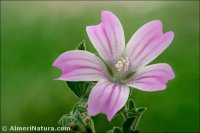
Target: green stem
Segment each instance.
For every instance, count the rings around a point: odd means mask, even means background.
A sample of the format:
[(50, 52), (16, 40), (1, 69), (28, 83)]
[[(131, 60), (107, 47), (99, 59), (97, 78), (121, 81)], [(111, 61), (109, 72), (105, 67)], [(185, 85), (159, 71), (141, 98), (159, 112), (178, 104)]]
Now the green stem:
[(128, 117), (128, 115), (126, 111), (127, 110), (127, 106), (125, 104), (123, 111), (121, 113), (125, 121)]
[(138, 113), (131, 126), (131, 128), (134, 130), (136, 130), (137, 127), (139, 122), (142, 115), (142, 113), (139, 114)]
[(128, 116), (124, 110), (122, 113), (121, 113), (125, 121), (128, 117)]
[[(90, 133), (95, 133), (94, 123), (93, 122), (91, 118), (89, 119), (91, 119), (91, 123), (89, 124), (89, 128), (88, 128)], [(87, 129), (87, 131), (88, 131), (88, 130)]]

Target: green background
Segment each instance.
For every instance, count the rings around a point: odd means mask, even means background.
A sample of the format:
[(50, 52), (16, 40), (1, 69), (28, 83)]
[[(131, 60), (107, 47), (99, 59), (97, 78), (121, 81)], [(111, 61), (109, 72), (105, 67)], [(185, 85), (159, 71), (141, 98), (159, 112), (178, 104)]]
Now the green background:
[[(142, 117), (138, 129), (143, 132), (199, 132), (199, 1), (185, 2), (187, 1), (177, 2), (146, 1), (142, 2), (137, 1), (127, 2), (116, 2), (112, 1), (108, 2), (86, 2), (43, 1), (17, 2), (1, 1), (1, 124), (8, 126), (14, 125), (21, 126), (37, 125), (40, 126), (58, 126), (57, 122), (63, 114), (69, 113), (73, 106), (78, 100), (66, 86), (64, 82), (53, 80), (61, 74), (61, 71), (51, 66), (56, 57), (65, 51), (74, 49), (78, 43), (84, 39), (86, 41), (88, 50), (94, 52), (94, 48), (88, 38), (85, 28), (86, 26), (96, 24), (100, 22), (100, 12), (103, 10), (109, 10), (116, 14), (123, 25), (127, 42), (133, 34), (139, 27), (148, 22), (155, 19), (163, 20), (164, 32), (171, 30), (176, 34), (171, 46), (152, 62), (157, 63), (162, 62), (170, 64), (176, 73), (176, 78), (168, 83), (168, 87), (165, 91), (155, 92), (143, 92), (138, 90), (134, 90), (133, 98), (135, 99), (137, 105), (149, 108)], [(121, 126), (123, 118), (120, 116), (116, 117), (112, 122), (108, 122), (105, 116), (101, 114), (93, 118), (97, 132), (102, 132), (110, 129), (114, 126)]]

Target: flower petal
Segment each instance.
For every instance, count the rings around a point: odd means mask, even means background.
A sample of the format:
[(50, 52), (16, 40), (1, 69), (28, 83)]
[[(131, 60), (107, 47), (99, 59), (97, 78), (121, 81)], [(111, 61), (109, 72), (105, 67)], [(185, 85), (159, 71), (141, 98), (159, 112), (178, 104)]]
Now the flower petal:
[(128, 99), (129, 94), (129, 90), (128, 86), (123, 85), (119, 84), (116, 84), (106, 80), (101, 80), (95, 85), (90, 94), (88, 101), (88, 114), (92, 116), (93, 116), (101, 112), (106, 114), (109, 121), (111, 121), (111, 120), (116, 113), (123, 107)]
[(86, 29), (88, 35), (92, 43), (101, 57), (103, 59), (108, 63), (111, 65), (113, 65), (113, 63), (116, 63), (118, 59), (119, 59), (123, 52), (125, 47), (125, 43), (124, 32), (120, 22), (116, 16), (111, 12), (107, 11), (102, 11), (101, 16), (102, 21), (100, 24), (92, 26), (87, 26)]
[(161, 64), (156, 64), (147, 66), (137, 71), (132, 80), (132, 81), (129, 82), (128, 85), (129, 86), (140, 89), (140, 90), (147, 91), (153, 91), (164, 90), (166, 87), (166, 82), (167, 84), (168, 80), (172, 80), (175, 76), (175, 75), (172, 69), (169, 65), (164, 63), (159, 63)]
[(53, 65), (54, 66), (62, 70), (62, 74), (61, 77), (57, 78), (60, 80), (71, 81), (97, 81), (106, 77), (107, 76), (105, 70), (106, 70), (104, 64), (102, 60), (92, 53), (85, 51), (78, 50), (74, 50), (72, 51), (68, 51), (60, 55), (56, 60)]
[(129, 58), (129, 59), (132, 64), (130, 64), (130, 68), (133, 70), (139, 69), (138, 68), (146, 65), (153, 60), (163, 52), (169, 45), (173, 39), (174, 35), (172, 31), (163, 34), (162, 29), (162, 22), (158, 20), (154, 20), (146, 24), (139, 29), (132, 37), (128, 43), (126, 49), (125, 48), (125, 53)]

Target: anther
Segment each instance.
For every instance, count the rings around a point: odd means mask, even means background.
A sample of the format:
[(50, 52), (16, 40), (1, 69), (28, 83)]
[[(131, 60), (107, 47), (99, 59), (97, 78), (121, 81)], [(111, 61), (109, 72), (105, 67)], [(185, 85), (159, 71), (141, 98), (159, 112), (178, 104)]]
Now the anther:
[(118, 72), (126, 72), (128, 69), (129, 65), (129, 61), (128, 57), (125, 58), (121, 57), (119, 61), (115, 64), (115, 66)]

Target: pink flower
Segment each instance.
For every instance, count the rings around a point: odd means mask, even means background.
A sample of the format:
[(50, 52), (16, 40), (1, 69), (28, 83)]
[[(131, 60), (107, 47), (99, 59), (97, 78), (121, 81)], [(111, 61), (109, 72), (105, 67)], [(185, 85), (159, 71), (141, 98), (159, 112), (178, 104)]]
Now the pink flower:
[(175, 75), (172, 69), (168, 64), (162, 63), (145, 66), (162, 53), (169, 45), (173, 39), (174, 35), (171, 31), (164, 33), (162, 31), (162, 23), (158, 20), (151, 21), (140, 28), (131, 38), (126, 47), (125, 46), (125, 41), (124, 32), (121, 24), (117, 17), (111, 11), (103, 11), (101, 14), (102, 23), (92, 26), (88, 26), (85, 28), (90, 39), (100, 56), (99, 57), (92, 53), (85, 51), (76, 50), (68, 51), (60, 55), (56, 60), (53, 65), (61, 69), (63, 74), (57, 79), (67, 81), (98, 81), (98, 82), (91, 91), (88, 101), (88, 111), (89, 115), (93, 116), (99, 113), (105, 113), (110, 121), (116, 113), (123, 107), (128, 99), (130, 87), (136, 88), (143, 91), (154, 91), (165, 90), (167, 82), (175, 77)]

